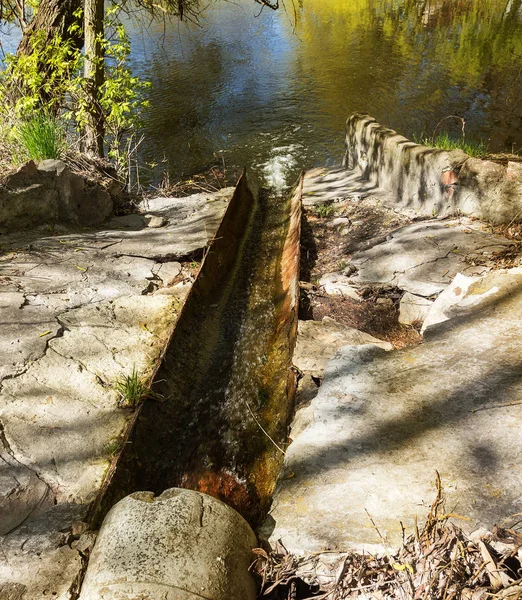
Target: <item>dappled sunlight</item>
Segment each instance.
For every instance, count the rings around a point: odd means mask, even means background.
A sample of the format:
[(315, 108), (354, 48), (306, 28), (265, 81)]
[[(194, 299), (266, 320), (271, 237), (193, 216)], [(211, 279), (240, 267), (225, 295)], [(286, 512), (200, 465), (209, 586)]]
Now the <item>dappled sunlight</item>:
[[(305, 423), (287, 452), (285, 473), (293, 476), (282, 479), (271, 514), (276, 523), (273, 539), (281, 538), (294, 548), (319, 551), (329, 539), (330, 548), (358, 548), (368, 544), (381, 542), (365, 516), (365, 509), (372, 515), (392, 548), (401, 540), (400, 521), (411, 528), (414, 515), (423, 515), (432, 498), (435, 469), (441, 474), (450, 508), (470, 519), (462, 526), (468, 531), (484, 526), (488, 527), (520, 509), (522, 477), (513, 449), (521, 444), (519, 399), (522, 392), (522, 352), (517, 325), (522, 295), (519, 287), (521, 275), (495, 274), (486, 279), (496, 292), (483, 297), (478, 305), (464, 309), (461, 315), (429, 330), (428, 340), (419, 346), (389, 353), (373, 346), (346, 347), (338, 351), (327, 367), (324, 382), (317, 395), (298, 418)], [(318, 520), (320, 535), (315, 535)]]

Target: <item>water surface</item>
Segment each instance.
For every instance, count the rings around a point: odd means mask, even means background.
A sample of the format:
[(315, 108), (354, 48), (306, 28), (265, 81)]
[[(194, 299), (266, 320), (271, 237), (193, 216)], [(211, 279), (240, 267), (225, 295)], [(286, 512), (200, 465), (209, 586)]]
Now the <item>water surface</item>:
[[(439, 121), (450, 114), (465, 117), (467, 137), (487, 140), (492, 151), (513, 151), (522, 149), (522, 0), (301, 0), (296, 21), (285, 11), (262, 10), (251, 0), (217, 1), (204, 11), (199, 27), (185, 23), (156, 23), (144, 29), (135, 23), (131, 26), (133, 69), (152, 82), (151, 106), (145, 120), (142, 154), (144, 161), (164, 162), (154, 169), (156, 176), (166, 168), (174, 178), (196, 172), (222, 155), (227, 165), (251, 165), (258, 176), (274, 186), (293, 179), (301, 168), (338, 163), (343, 151), (343, 133), (345, 118), (354, 111), (365, 111), (407, 136), (433, 131)], [(457, 134), (460, 128), (456, 120), (445, 121), (442, 126)]]

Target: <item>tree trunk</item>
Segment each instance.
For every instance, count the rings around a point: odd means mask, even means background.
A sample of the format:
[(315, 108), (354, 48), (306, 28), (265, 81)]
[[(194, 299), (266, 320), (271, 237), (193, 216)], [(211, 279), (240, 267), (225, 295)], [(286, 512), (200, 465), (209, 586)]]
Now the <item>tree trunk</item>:
[(71, 36), (68, 28), (78, 20), (73, 14), (82, 6), (82, 0), (41, 0), (39, 8), (36, 15), (25, 29), (23, 33), (22, 39), (18, 47), (18, 55), (23, 54), (28, 55), (32, 53), (31, 38), (34, 32), (44, 31), (46, 36), (46, 40), (50, 42), (57, 33), (63, 39), (72, 37), (75, 44), (79, 49), (83, 44), (83, 39), (81, 27), (76, 35)]
[(101, 42), (104, 32), (104, 0), (85, 0), (84, 30), (85, 38), (85, 69), (84, 74), (88, 98), (88, 122), (85, 129), (84, 144), (84, 152), (96, 156), (103, 157), (104, 121), (103, 112), (99, 100), (101, 88), (104, 82), (104, 63), (103, 48)]
[[(17, 50), (17, 56), (31, 56), (35, 51), (39, 54), (57, 35), (63, 40), (71, 40), (74, 46), (79, 49), (83, 46), (83, 29), (80, 18), (74, 14), (82, 5), (82, 0), (42, 0), (35, 16), (25, 28)], [(13, 104), (24, 94), (24, 81), (12, 82), (8, 81), (6, 91), (10, 100)], [(51, 79), (54, 67), (50, 62), (40, 59), (37, 66), (38, 72), (43, 75), (45, 79)], [(53, 96), (53, 90), (45, 92), (42, 88), (39, 93), (41, 105), (46, 105)], [(71, 33), (70, 26), (77, 23), (81, 25)], [(35, 46), (34, 39), (38, 33), (38, 42)]]

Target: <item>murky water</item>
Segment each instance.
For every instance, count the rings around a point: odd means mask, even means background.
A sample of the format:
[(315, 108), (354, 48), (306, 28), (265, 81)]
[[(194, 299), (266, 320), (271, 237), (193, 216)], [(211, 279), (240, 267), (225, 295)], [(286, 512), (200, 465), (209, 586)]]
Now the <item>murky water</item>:
[[(301, 0), (297, 9), (298, 21), (294, 31), (293, 15), (264, 9), (258, 17), (259, 7), (253, 0), (217, 1), (205, 10), (199, 27), (185, 23), (155, 24), (143, 30), (132, 25), (133, 66), (138, 74), (152, 80), (151, 107), (145, 119), (143, 157), (147, 161), (166, 160), (152, 171), (157, 175), (165, 168), (175, 177), (194, 173), (221, 155), (228, 165), (248, 165), (269, 184), (277, 187), (294, 179), (301, 168), (338, 162), (343, 152), (343, 133), (345, 118), (354, 111), (367, 111), (383, 123), (408, 136), (424, 131), (431, 133), (441, 119), (451, 114), (466, 117), (466, 134), (471, 138), (487, 140), (494, 151), (522, 149), (522, 0)], [(458, 134), (458, 124), (447, 120), (445, 125)]]

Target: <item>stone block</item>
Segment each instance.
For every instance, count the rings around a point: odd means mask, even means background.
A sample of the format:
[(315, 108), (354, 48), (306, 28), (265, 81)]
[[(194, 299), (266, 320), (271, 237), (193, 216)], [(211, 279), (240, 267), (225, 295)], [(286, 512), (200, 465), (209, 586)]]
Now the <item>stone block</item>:
[(231, 508), (220, 501), (199, 492), (174, 488), (164, 492), (157, 498), (150, 492), (138, 492), (126, 497), (113, 507), (104, 520), (90, 559), (79, 600), (134, 600), (145, 596), (149, 600), (255, 600), (256, 586), (249, 569), (256, 538), (246, 521)]
[(400, 303), (399, 323), (409, 325), (418, 324), (422, 324), (433, 302), (421, 296), (419, 296), (406, 292), (403, 296)]

